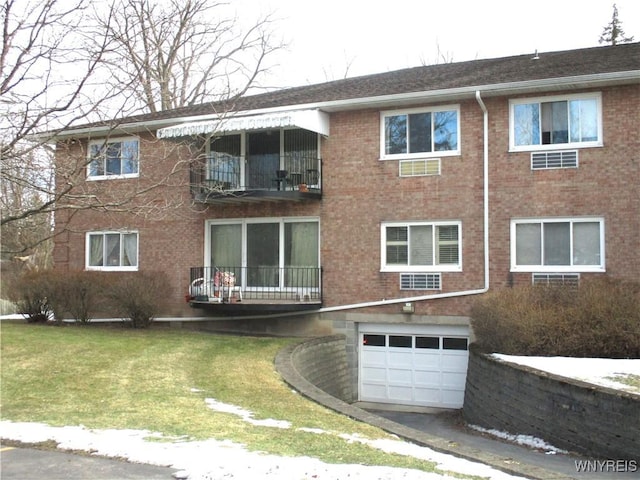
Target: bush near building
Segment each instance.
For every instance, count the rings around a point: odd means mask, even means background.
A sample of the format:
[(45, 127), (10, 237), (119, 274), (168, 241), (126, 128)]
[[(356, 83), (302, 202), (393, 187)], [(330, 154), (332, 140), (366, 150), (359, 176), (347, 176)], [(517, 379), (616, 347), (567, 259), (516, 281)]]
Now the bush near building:
[(147, 328), (161, 310), (168, 293), (168, 283), (165, 275), (155, 272), (137, 272), (117, 273), (107, 276), (101, 272), (44, 270), (25, 273), (15, 278), (8, 287), (10, 299), (17, 305), (19, 312), (25, 314), (27, 321), (31, 323), (55, 320), (59, 325), (66, 318), (82, 323), (87, 323), (98, 317), (114, 318), (128, 320), (134, 328)]
[(522, 286), (491, 292), (474, 304), (471, 315), (476, 342), (483, 352), (496, 352), (513, 355), (527, 355), (620, 358), (640, 358), (640, 283), (612, 279), (605, 277), (582, 279), (578, 286), (560, 285), (540, 285)]

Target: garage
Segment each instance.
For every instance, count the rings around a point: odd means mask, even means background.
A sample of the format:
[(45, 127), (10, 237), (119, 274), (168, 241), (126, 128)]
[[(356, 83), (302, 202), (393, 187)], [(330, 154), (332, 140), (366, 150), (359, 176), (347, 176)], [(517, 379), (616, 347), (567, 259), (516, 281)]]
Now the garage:
[(469, 326), (417, 325), (395, 324), (361, 324), (359, 328), (359, 373), (358, 380), (360, 401), (446, 408), (463, 408), (464, 393), (468, 361)]

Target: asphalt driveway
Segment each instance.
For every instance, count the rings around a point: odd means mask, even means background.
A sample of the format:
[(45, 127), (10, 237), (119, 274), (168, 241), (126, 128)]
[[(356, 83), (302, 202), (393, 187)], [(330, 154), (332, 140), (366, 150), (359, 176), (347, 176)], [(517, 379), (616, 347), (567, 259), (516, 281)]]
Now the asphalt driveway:
[(0, 479), (5, 480), (151, 480), (173, 480), (176, 469), (128, 462), (116, 459), (110, 459), (82, 454), (76, 454), (53, 450), (46, 450), (8, 446), (1, 446), (0, 451)]

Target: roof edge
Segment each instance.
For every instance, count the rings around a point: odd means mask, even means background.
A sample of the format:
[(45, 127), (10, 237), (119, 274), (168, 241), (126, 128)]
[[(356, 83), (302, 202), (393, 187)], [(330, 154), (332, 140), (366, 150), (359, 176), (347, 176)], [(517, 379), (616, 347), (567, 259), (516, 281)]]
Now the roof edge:
[[(367, 108), (383, 108), (387, 106), (421, 102), (450, 101), (474, 97), (478, 90), (486, 97), (514, 94), (520, 94), (577, 88), (592, 88), (596, 87), (640, 83), (640, 70), (563, 77), (557, 77), (526, 81), (479, 85), (456, 88), (410, 92), (395, 94), (325, 101), (233, 112), (233, 116), (241, 116), (313, 109), (319, 109), (326, 112), (333, 112)], [(64, 130), (53, 136), (52, 141), (73, 138), (85, 138), (92, 135), (101, 136), (110, 133), (131, 133), (143, 131), (153, 131), (163, 127), (189, 122), (221, 119), (225, 114), (215, 114), (180, 116), (156, 120), (133, 122)]]

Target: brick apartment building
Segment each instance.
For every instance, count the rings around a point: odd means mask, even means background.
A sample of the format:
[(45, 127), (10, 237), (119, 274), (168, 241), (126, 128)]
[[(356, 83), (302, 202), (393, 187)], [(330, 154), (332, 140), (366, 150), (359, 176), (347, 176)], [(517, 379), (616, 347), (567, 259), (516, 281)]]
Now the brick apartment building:
[[(228, 104), (207, 104), (122, 119), (106, 124), (81, 126), (60, 134), (57, 153), (58, 169), (85, 163), (74, 191), (114, 202), (111, 211), (87, 210), (56, 216), (55, 268), (99, 270), (105, 272), (161, 270), (168, 275), (172, 292), (161, 320), (196, 321), (226, 330), (301, 335), (344, 333), (358, 399), (366, 401), (457, 407), (462, 405), (470, 329), (468, 316), (471, 303), (485, 291), (531, 282), (574, 281), (592, 275), (640, 279), (640, 43), (419, 67), (249, 96)], [(136, 189), (161, 185), (123, 205), (114, 206)]]

